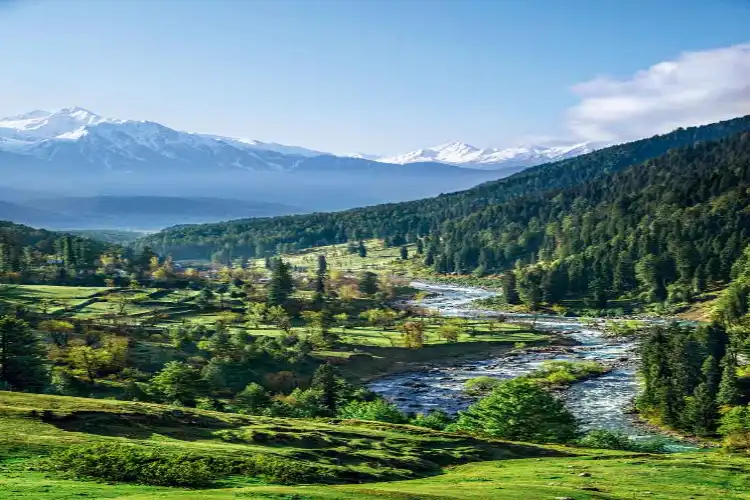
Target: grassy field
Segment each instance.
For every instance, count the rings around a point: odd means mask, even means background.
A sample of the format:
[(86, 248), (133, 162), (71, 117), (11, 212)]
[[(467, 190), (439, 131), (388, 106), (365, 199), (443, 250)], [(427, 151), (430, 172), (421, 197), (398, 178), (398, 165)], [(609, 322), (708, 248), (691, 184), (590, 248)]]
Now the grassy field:
[(199, 293), (191, 290), (163, 290), (152, 288), (134, 290), (118, 288), (35, 285), (3, 285), (3, 297), (10, 303), (22, 306), (36, 312), (45, 312), (52, 315), (86, 319), (116, 316), (123, 318), (134, 317), (155, 312), (169, 313), (186, 301), (191, 302)]
[[(404, 272), (412, 267), (411, 260), (404, 261), (400, 259), (400, 247), (385, 247), (382, 240), (367, 240), (363, 242), (367, 250), (367, 256), (363, 258), (356, 254), (348, 254), (347, 249), (347, 244), (324, 246), (303, 250), (298, 253), (281, 255), (284, 260), (299, 268), (305, 268), (314, 270), (317, 266), (318, 256), (325, 255), (329, 269), (337, 270), (348, 273), (356, 273), (366, 270), (377, 272), (387, 271), (392, 272)], [(415, 245), (406, 245), (410, 257), (414, 259), (416, 252)], [(255, 259), (254, 265), (260, 268), (264, 267), (264, 259)]]
[[(130, 323), (136, 323), (148, 318), (153, 320), (154, 326), (167, 328), (184, 322), (211, 326), (230, 317), (242, 321), (232, 328), (246, 328), (250, 334), (261, 336), (283, 336), (283, 331), (269, 324), (249, 328), (237, 313), (245, 305), (241, 301), (227, 298), (225, 302), (226, 311), (202, 311), (195, 305), (198, 292), (191, 290), (174, 290), (146, 289), (136, 290), (100, 287), (86, 287), (19, 285), (6, 287), (6, 294), (12, 302), (38, 312), (45, 308), (49, 314), (74, 319), (92, 319)], [(470, 320), (464, 325), (466, 331), (457, 338), (460, 343), (480, 342), (499, 342), (510, 343), (539, 341), (545, 338), (522, 325), (483, 320)], [(352, 318), (351, 325), (344, 328), (337, 326), (332, 329), (341, 335), (342, 343), (354, 346), (385, 347), (403, 347), (403, 334), (397, 329), (362, 325), (358, 318)], [(425, 345), (445, 344), (446, 340), (441, 337), (438, 331), (440, 325), (433, 320), (425, 320)], [(303, 321), (294, 320), (295, 333), (303, 334), (307, 331)]]
[[(76, 498), (181, 499), (230, 499), (243, 498), (304, 500), (313, 499), (556, 499), (745, 499), (750, 498), (750, 457), (713, 452), (655, 455), (530, 445), (477, 439), (407, 426), (358, 421), (308, 420), (252, 417), (148, 404), (0, 392), (0, 499), (72, 499)], [(257, 478), (236, 476), (221, 479), (208, 489), (192, 490), (77, 480), (46, 469), (42, 457), (73, 443), (118, 443), (218, 457), (254, 456), (260, 454), (319, 464), (338, 472), (345, 484), (281, 486), (267, 483)]]

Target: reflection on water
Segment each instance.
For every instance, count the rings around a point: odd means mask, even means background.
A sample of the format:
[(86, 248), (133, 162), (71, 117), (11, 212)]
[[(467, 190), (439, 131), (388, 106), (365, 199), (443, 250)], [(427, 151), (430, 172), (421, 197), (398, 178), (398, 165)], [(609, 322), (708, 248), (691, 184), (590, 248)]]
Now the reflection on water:
[[(547, 360), (572, 360), (617, 361), (617, 368), (603, 376), (575, 384), (565, 392), (565, 403), (581, 422), (583, 429), (600, 428), (623, 431), (635, 438), (648, 438), (650, 434), (635, 426), (627, 412), (639, 388), (635, 375), (635, 344), (629, 342), (605, 338), (600, 330), (573, 319), (537, 315), (535, 325), (538, 330), (567, 334), (581, 344), (576, 346), (553, 348), (516, 355), (506, 355), (483, 361), (466, 363), (454, 366), (430, 368), (423, 371), (391, 375), (372, 382), (369, 388), (394, 402), (402, 411), (413, 412), (440, 409), (453, 413), (466, 407), (472, 402), (462, 392), (463, 384), (469, 379), (480, 376), (511, 378), (528, 373)], [(476, 299), (490, 297), (496, 293), (478, 289), (414, 282), (411, 286), (434, 294), (420, 301), (420, 306), (438, 311), (445, 316), (475, 317), (494, 313), (471, 308), (469, 304)], [(511, 321), (529, 321), (529, 315), (503, 314)]]

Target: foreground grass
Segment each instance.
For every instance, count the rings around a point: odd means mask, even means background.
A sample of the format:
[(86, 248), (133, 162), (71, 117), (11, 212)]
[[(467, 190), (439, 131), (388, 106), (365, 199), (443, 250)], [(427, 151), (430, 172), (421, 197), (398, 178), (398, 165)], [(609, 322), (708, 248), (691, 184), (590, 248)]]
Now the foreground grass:
[(187, 453), (230, 460), (262, 454), (290, 460), (301, 465), (310, 464), (321, 466), (339, 481), (359, 482), (386, 479), (403, 479), (438, 473), (442, 466), (479, 460), (560, 454), (547, 448), (442, 433), (422, 428), (381, 423), (331, 419), (307, 420), (248, 416), (132, 402), (0, 392), (0, 459), (30, 460), (76, 444), (110, 443), (135, 445), (154, 448), (164, 452)]
[[(239, 498), (312, 500), (317, 499), (556, 499), (678, 499), (695, 498), (750, 499), (750, 457), (712, 452), (665, 455), (656, 455), (525, 445), (437, 432), (414, 427), (368, 422), (328, 420), (309, 420), (251, 417), (149, 404), (0, 392), (0, 499), (76, 499), (80, 498), (175, 499), (235, 499)], [(114, 442), (219, 457), (268, 454), (322, 465), (345, 473), (341, 480), (360, 484), (337, 484), (284, 486), (267, 484), (254, 477), (231, 477), (217, 481), (211, 489), (195, 490), (76, 480), (44, 470), (40, 457), (76, 443)]]
[(593, 452), (588, 456), (560, 458), (520, 459), (474, 463), (452, 467), (442, 475), (419, 479), (352, 485), (277, 486), (261, 484), (249, 485), (240, 481), (229, 481), (220, 488), (204, 490), (190, 490), (68, 480), (34, 471), (0, 471), (0, 499), (26, 498), (33, 499), (126, 498), (135, 500), (160, 499), (200, 500), (205, 499), (345, 500), (362, 499), (416, 500), (421, 499), (543, 499), (570, 498), (575, 500), (594, 499), (662, 500), (673, 499), (750, 499), (749, 460), (745, 457), (722, 456), (718, 453), (684, 454), (661, 456), (640, 456), (629, 454), (600, 454)]

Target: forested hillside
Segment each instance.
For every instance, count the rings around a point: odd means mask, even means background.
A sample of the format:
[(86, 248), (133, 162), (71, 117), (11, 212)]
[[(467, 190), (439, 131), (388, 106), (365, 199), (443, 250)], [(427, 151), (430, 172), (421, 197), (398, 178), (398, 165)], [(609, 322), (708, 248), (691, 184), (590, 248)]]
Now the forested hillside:
[(622, 172), (548, 195), (541, 195), (487, 208), (451, 225), (443, 233), (443, 241), (435, 252), (435, 265), (440, 271), (507, 268), (517, 265), (515, 276), (521, 300), (533, 308), (541, 302), (556, 302), (570, 294), (587, 294), (595, 307), (605, 307), (608, 297), (637, 293), (641, 302), (684, 302), (712, 285), (724, 283), (729, 279), (732, 265), (750, 241), (750, 134), (744, 134), (672, 151), (666, 155)]
[[(222, 262), (241, 257), (251, 257), (373, 237), (413, 240), (417, 236), (451, 235), (455, 223), (490, 206), (497, 206), (514, 199), (534, 201), (539, 194), (581, 183), (616, 172), (664, 154), (671, 149), (724, 137), (750, 129), (750, 116), (709, 125), (677, 130), (671, 133), (604, 149), (582, 156), (533, 168), (504, 179), (487, 183), (465, 191), (412, 202), (388, 204), (340, 212), (233, 221), (222, 223), (174, 227), (140, 240), (138, 247), (152, 246), (161, 254), (170, 254), (175, 258), (213, 258)], [(487, 241), (484, 236), (475, 232), (465, 235), (475, 243), (460, 246), (467, 248), (458, 265), (446, 264), (446, 270), (469, 272), (479, 265), (479, 254), (472, 255), (471, 247), (476, 250), (480, 241)], [(493, 266), (502, 264), (496, 259), (491, 257), (484, 265)], [(499, 227), (503, 222), (497, 219), (491, 227)], [(524, 254), (523, 249), (509, 254)], [(456, 261), (454, 254), (447, 260)], [(447, 240), (442, 247), (449, 249)], [(509, 259), (504, 255), (502, 265)]]
[(0, 278), (4, 281), (25, 281), (36, 278), (46, 281), (53, 279), (63, 279), (77, 276), (81, 271), (93, 270), (98, 258), (107, 248), (106, 244), (74, 235), (38, 229), (5, 221), (0, 221)]

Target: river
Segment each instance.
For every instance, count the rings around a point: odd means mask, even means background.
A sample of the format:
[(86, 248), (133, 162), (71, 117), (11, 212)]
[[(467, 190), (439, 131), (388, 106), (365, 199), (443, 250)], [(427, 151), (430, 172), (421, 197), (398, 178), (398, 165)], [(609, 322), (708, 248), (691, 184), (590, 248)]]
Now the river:
[[(480, 376), (511, 378), (528, 373), (547, 360), (591, 360), (615, 364), (615, 368), (605, 375), (575, 384), (564, 392), (565, 403), (580, 422), (583, 430), (598, 428), (621, 431), (636, 439), (648, 439), (656, 436), (636, 424), (628, 411), (638, 390), (636, 375), (636, 347), (633, 342), (605, 337), (599, 328), (585, 325), (576, 319), (545, 315), (537, 315), (534, 327), (541, 331), (571, 336), (579, 345), (504, 355), (481, 361), (468, 362), (453, 366), (433, 367), (418, 371), (400, 373), (374, 380), (368, 388), (394, 402), (401, 410), (409, 412), (424, 412), (433, 409), (442, 409), (450, 413), (466, 408), (473, 401), (462, 393), (463, 385), (468, 379)], [(431, 294), (418, 304), (422, 307), (437, 311), (444, 316), (476, 317), (498, 314), (473, 308), (470, 304), (476, 299), (494, 296), (495, 292), (472, 288), (414, 282), (412, 286)], [(512, 322), (529, 322), (531, 317), (524, 315), (503, 314)]]

